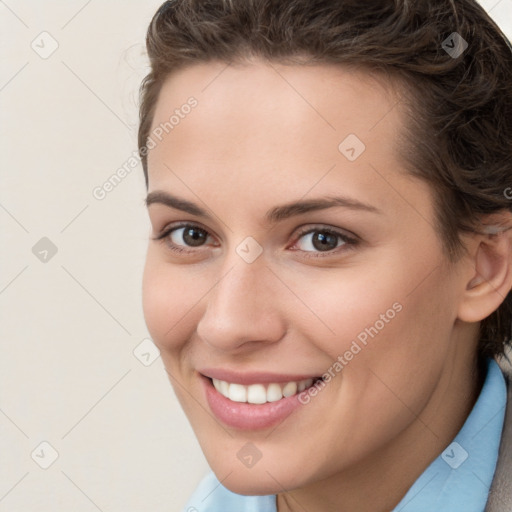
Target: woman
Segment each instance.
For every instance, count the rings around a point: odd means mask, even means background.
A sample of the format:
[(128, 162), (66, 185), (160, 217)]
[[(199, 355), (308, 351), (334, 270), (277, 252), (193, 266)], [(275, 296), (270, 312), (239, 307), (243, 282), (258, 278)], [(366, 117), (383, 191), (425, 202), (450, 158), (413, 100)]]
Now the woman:
[(177, 0), (163, 3), (149, 26), (147, 44), (152, 67), (142, 86), (139, 144), (148, 190), (147, 204), (152, 227), (143, 282), (144, 317), (177, 395), (212, 470), (185, 506), (187, 511), (375, 511), (511, 511), (512, 418), (507, 403), (506, 351), (512, 336), (512, 261), (510, 185), (512, 181), (512, 53), (504, 36), (475, 1), (233, 0)]

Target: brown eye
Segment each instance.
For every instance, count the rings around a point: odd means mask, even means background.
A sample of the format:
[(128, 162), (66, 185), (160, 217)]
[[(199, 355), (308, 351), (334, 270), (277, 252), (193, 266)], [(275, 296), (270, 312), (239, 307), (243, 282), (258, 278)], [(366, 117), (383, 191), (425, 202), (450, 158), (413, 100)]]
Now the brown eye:
[(345, 243), (342, 239), (341, 244), (339, 244), (341, 238), (339, 234), (326, 230), (321, 230), (317, 229), (304, 234), (299, 238), (306, 240), (302, 245), (301, 250), (308, 251), (315, 250), (323, 252), (332, 250)]
[(314, 247), (320, 251), (328, 250), (332, 250), (338, 246), (338, 239), (339, 237), (328, 232), (315, 232), (312, 238), (312, 243), (313, 247)]
[(211, 236), (208, 231), (194, 224), (179, 224), (181, 225), (170, 226), (153, 239), (163, 242), (171, 250), (177, 253), (198, 253), (198, 251), (193, 248), (198, 248), (206, 244), (206, 243)]
[(185, 242), (185, 244), (191, 247), (196, 247), (200, 246), (204, 244), (208, 237), (208, 233), (204, 230), (195, 226), (186, 226), (171, 230), (169, 234), (171, 241), (176, 245), (183, 245), (179, 242)]
[(347, 234), (328, 228), (317, 227), (312, 229), (304, 230), (298, 234), (293, 248), (307, 254), (307, 257), (314, 257), (335, 255), (345, 250), (355, 247), (360, 241), (354, 236), (348, 236)]

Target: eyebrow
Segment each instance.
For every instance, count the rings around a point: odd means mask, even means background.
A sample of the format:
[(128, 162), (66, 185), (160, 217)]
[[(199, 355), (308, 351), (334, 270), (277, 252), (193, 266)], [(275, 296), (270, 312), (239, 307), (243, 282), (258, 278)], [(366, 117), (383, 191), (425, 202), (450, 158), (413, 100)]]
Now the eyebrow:
[[(341, 196), (327, 196), (327, 197), (305, 200), (300, 200), (271, 208), (266, 214), (265, 217), (268, 223), (272, 224), (294, 216), (313, 211), (317, 211), (334, 207), (342, 207), (350, 209), (375, 213), (383, 213), (379, 209), (373, 206), (352, 198)], [(186, 212), (192, 215), (208, 219), (213, 219), (208, 211), (189, 201), (172, 195), (167, 192), (157, 190), (148, 194), (145, 201), (147, 207), (153, 204), (162, 204), (169, 207)]]

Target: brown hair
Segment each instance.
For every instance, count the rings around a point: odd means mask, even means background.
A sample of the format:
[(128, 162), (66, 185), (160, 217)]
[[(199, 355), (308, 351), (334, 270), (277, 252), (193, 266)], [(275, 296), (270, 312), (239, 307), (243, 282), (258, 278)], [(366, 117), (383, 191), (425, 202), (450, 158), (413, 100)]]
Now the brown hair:
[[(510, 198), (504, 191), (512, 181), (512, 52), (508, 40), (479, 4), (472, 0), (172, 0), (164, 3), (155, 14), (148, 28), (146, 43), (152, 69), (141, 85), (138, 145), (147, 184), (147, 142), (159, 93), (165, 78), (180, 67), (208, 61), (242, 62), (253, 56), (276, 62), (308, 64), (328, 63), (357, 67), (396, 78), (403, 84), (408, 115), (401, 152), (410, 173), (430, 183), (435, 194), (437, 228), (442, 237), (444, 251), (451, 262), (463, 255), (464, 247), (459, 235), (463, 232), (476, 232), (479, 218), (483, 215), (511, 208)], [(512, 340), (512, 294), (509, 293), (499, 308), (480, 324), (479, 356), (501, 355)], [(460, 56), (449, 53), (450, 48), (458, 49), (460, 37), (469, 44)]]

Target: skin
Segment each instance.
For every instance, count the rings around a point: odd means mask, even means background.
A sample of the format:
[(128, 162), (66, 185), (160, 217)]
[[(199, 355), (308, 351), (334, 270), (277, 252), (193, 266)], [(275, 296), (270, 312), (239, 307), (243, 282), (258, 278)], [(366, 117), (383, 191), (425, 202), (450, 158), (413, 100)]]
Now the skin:
[[(167, 373), (210, 466), (224, 486), (236, 493), (251, 495), (277, 494), (278, 512), (306, 510), (326, 512), (391, 511), (432, 460), (444, 450), (459, 431), (474, 404), (483, 383), (475, 359), (479, 322), (497, 308), (512, 286), (510, 232), (495, 236), (465, 235), (467, 254), (454, 264), (447, 260), (434, 225), (433, 194), (428, 185), (408, 175), (395, 147), (404, 122), (393, 85), (363, 72), (325, 65), (310, 67), (270, 64), (253, 59), (242, 65), (213, 62), (193, 65), (172, 74), (163, 85), (152, 124), (155, 128), (193, 95), (199, 105), (149, 152), (149, 192), (166, 191), (208, 210), (209, 220), (155, 202), (148, 207), (151, 231), (143, 283), (143, 306), (148, 329), (161, 354)], [(222, 425), (209, 410), (196, 369), (214, 367), (245, 371), (322, 375), (350, 346), (359, 333), (377, 321), (396, 302), (403, 308), (310, 402), (272, 429), (242, 431)], [(268, 225), (264, 215), (271, 208), (297, 200), (325, 197), (337, 193), (373, 206), (379, 213), (340, 207), (308, 212)], [(299, 237), (299, 227), (336, 230), (357, 237), (360, 243), (322, 251), (312, 246), (312, 233)], [(191, 246), (179, 228), (162, 241), (152, 239), (182, 220), (209, 232), (202, 246)], [(348, 134), (357, 134), (367, 149), (352, 163), (337, 148)], [(239, 256), (235, 248), (249, 235), (259, 243), (264, 252), (250, 265)], [(243, 466), (236, 454), (248, 441), (257, 446), (263, 456), (251, 469)], [(490, 222), (510, 222), (505, 214), (486, 219)], [(175, 253), (167, 245), (173, 242), (189, 252)]]

